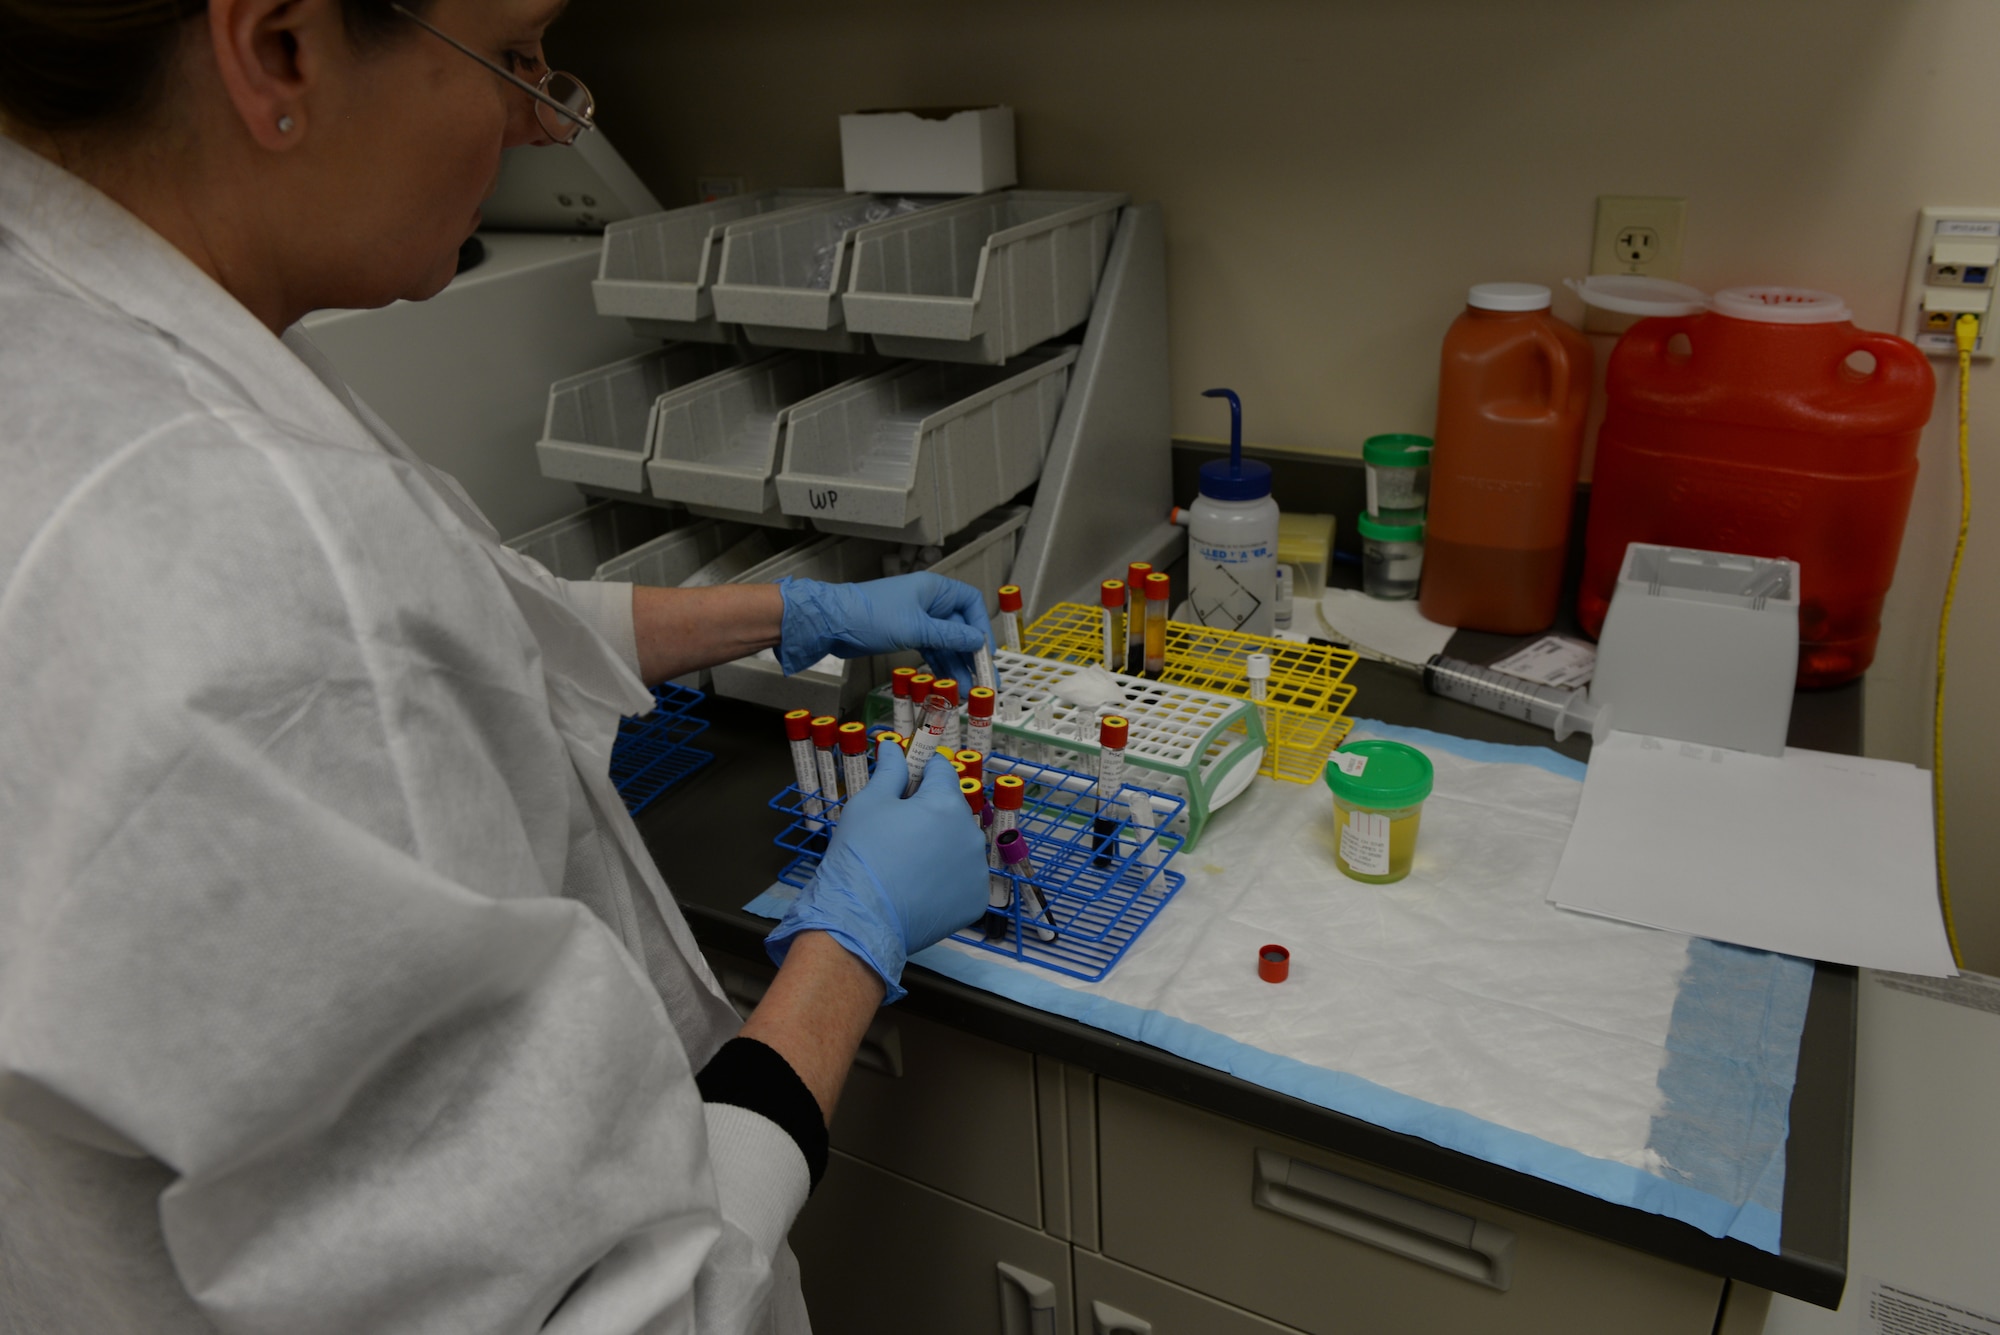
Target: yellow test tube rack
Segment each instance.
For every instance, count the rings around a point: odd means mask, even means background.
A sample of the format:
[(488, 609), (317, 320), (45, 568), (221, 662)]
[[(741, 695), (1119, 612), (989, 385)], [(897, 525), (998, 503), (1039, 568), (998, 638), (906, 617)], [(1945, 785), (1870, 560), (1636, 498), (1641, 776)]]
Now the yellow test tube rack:
[[(1266, 654), (1272, 662), (1263, 709), (1269, 741), (1259, 772), (1294, 783), (1316, 783), (1328, 757), (1354, 726), (1345, 713), (1357, 690), (1345, 680), (1358, 659), (1353, 651), (1168, 621), (1163, 682), (1245, 699), (1253, 699), (1246, 663), (1251, 654)], [(1077, 665), (1101, 664), (1103, 653), (1100, 609), (1082, 604), (1059, 602), (1022, 631), (1024, 653)]]

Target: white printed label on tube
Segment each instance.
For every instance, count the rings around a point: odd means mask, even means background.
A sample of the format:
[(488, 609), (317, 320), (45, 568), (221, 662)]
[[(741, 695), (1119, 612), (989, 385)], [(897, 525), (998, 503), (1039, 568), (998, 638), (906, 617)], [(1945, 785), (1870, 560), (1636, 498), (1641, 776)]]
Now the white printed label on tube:
[(1361, 777), (1365, 772), (1367, 764), (1367, 756), (1359, 753), (1335, 752), (1332, 757), (1334, 764), (1345, 774), (1351, 777)]
[(1349, 811), (1340, 838), (1340, 855), (1352, 870), (1365, 875), (1388, 875), (1389, 868), (1390, 819), (1381, 813)]

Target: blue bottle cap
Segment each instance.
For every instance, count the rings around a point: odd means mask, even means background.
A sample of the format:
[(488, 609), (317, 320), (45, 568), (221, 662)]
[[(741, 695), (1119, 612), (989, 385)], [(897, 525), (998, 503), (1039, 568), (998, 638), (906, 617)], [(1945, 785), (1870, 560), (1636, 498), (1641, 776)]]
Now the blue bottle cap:
[(1231, 405), (1231, 447), (1229, 460), (1215, 460), (1202, 464), (1199, 469), (1199, 489), (1204, 496), (1221, 501), (1246, 501), (1270, 496), (1272, 488), (1272, 470), (1262, 461), (1242, 459), (1241, 398), (1233, 391), (1222, 387), (1204, 391), (1204, 397), (1225, 397)]

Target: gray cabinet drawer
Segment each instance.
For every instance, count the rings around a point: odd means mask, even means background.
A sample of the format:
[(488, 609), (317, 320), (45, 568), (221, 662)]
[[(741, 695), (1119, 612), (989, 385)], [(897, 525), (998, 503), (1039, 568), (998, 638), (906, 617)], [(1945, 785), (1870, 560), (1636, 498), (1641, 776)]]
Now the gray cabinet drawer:
[[(844, 1087), (830, 1131), (833, 1147), (1038, 1228), (1042, 1225), (1034, 1065), (1030, 1054), (889, 1009), (882, 1011), (868, 1033)], [(733, 1002), (746, 1013), (768, 984), (771, 970), (724, 957), (716, 961), (718, 974)]]
[(1098, 1092), (1102, 1251), (1110, 1257), (1317, 1335), (1416, 1335), (1477, 1330), (1492, 1335), (1616, 1329), (1626, 1335), (1710, 1335), (1723, 1288), (1719, 1279), (1101, 1079)]
[(1078, 1248), (1074, 1253), (1078, 1335), (1297, 1335), (1290, 1329)]
[(821, 1184), (792, 1229), (790, 1241), (798, 1257), (809, 1315), (818, 1335), (1072, 1335), (1074, 1306), (1068, 1244), (836, 1152)]

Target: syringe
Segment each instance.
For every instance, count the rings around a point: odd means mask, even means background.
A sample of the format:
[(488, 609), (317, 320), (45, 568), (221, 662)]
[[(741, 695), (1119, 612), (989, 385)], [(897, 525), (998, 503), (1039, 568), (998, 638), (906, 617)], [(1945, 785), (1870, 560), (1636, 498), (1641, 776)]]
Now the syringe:
[(811, 715), (809, 710), (799, 709), (788, 712), (783, 719), (789, 746), (795, 767), (795, 784), (802, 796), (801, 807), (807, 818), (806, 825), (809, 830), (817, 832), (825, 828), (824, 823), (815, 819), (823, 811), (816, 763), (811, 738)]
[(1440, 654), (1429, 659), (1422, 670), (1425, 688), (1434, 694), (1552, 730), (1557, 742), (1580, 730), (1600, 741), (1609, 730), (1609, 710), (1590, 701), (1587, 689), (1542, 685)]
[(868, 741), (865, 724), (851, 721), (840, 725), (838, 735), (843, 780), (846, 800), (851, 801), (858, 796), (869, 781), (867, 758)]
[(921, 784), (925, 768), (944, 740), (947, 719), (951, 717), (952, 711), (949, 701), (941, 694), (932, 693), (926, 701), (922, 719), (913, 735), (907, 752), (908, 774), (905, 797), (913, 796)]
[(996, 630), (1001, 648), (1016, 653), (1022, 652), (1019, 617), (1023, 607), (1022, 590), (1016, 585), (1005, 585), (998, 589), (998, 599), (999, 613), (996, 619)]

